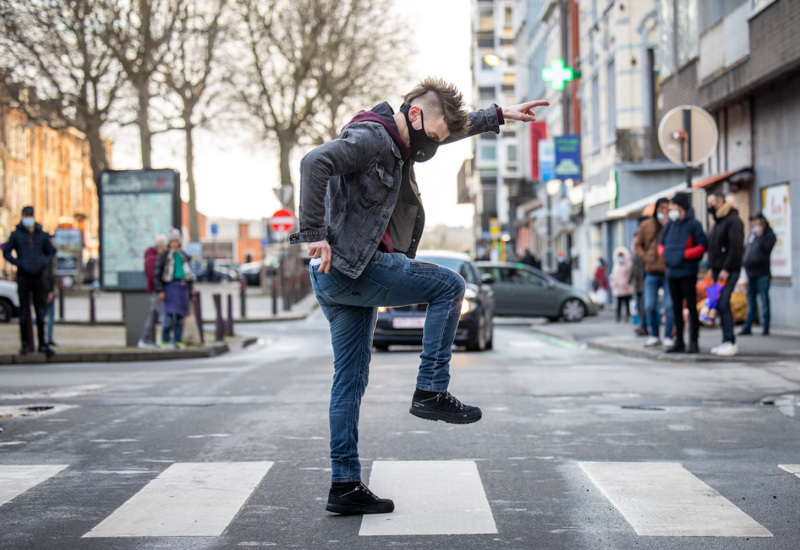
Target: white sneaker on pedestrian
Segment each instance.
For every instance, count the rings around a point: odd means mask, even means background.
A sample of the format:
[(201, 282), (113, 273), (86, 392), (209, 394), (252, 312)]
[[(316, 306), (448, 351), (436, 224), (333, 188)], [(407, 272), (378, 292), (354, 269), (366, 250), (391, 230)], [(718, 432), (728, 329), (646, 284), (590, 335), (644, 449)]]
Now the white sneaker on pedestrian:
[(147, 342), (143, 340), (139, 340), (137, 344), (137, 347), (143, 349), (153, 349), (157, 347), (155, 343), (153, 343)]
[(711, 353), (719, 356), (728, 357), (735, 356), (738, 352), (738, 347), (736, 344), (729, 342), (725, 342), (722, 344), (712, 349)]
[(667, 349), (669, 349), (673, 347), (675, 343), (673, 339), (669, 337), (665, 337), (663, 340), (663, 347)]
[(660, 341), (658, 337), (656, 336), (650, 336), (646, 341), (644, 345), (646, 346), (644, 347), (654, 347), (659, 345)]

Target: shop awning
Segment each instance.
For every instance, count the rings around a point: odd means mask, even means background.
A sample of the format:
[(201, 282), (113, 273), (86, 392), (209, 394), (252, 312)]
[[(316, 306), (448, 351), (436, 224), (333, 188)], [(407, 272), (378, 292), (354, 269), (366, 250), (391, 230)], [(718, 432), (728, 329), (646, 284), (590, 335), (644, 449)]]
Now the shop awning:
[(741, 169), (715, 175), (692, 184), (692, 189), (701, 189), (726, 180), (732, 178), (752, 178), (752, 170), (749, 166)]
[(649, 206), (653, 205), (660, 198), (668, 198), (681, 191), (686, 191), (687, 188), (685, 183), (682, 183), (663, 190), (646, 197), (625, 205), (608, 211), (607, 217), (611, 219), (616, 219), (629, 217), (637, 215), (652, 215), (652, 210), (647, 211)]

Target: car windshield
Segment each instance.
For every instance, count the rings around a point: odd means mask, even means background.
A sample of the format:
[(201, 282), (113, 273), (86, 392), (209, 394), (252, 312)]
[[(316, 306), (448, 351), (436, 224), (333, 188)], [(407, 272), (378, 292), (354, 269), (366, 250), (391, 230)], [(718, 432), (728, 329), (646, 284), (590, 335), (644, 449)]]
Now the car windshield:
[(452, 269), (461, 275), (467, 283), (476, 283), (474, 273), (471, 268), (469, 263), (463, 259), (457, 258), (433, 256), (424, 255), (420, 255), (418, 259), (433, 263)]

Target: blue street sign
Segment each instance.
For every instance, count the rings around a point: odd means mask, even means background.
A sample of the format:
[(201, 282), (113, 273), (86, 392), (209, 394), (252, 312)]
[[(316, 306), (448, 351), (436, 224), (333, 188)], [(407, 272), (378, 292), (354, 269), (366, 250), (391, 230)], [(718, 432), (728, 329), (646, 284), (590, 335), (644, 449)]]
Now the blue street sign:
[(555, 146), (555, 177), (562, 180), (571, 179), (581, 182), (580, 136), (576, 135), (565, 135), (554, 138)]
[(210, 229), (212, 236), (216, 236), (218, 233), (218, 224), (211, 224)]
[(262, 248), (266, 248), (268, 246), (269, 242), (269, 241), (267, 237), (263, 237), (261, 240), (261, 246)]
[(553, 140), (541, 140), (538, 142), (539, 164), (539, 177), (542, 182), (545, 182), (555, 178), (555, 168), (556, 160)]

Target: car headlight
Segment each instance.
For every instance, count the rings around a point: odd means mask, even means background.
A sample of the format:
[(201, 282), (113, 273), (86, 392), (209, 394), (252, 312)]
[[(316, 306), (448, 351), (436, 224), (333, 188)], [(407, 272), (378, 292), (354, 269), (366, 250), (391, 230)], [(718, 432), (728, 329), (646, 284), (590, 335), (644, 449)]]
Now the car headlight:
[(464, 315), (468, 313), (472, 309), (472, 305), (470, 301), (466, 299), (464, 299), (463, 301), (462, 299), (461, 310), (461, 315)]

